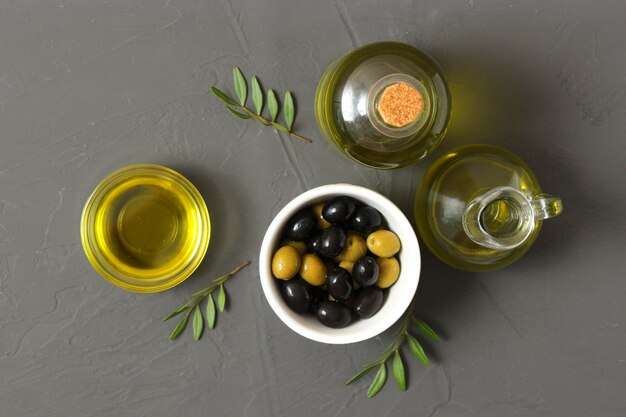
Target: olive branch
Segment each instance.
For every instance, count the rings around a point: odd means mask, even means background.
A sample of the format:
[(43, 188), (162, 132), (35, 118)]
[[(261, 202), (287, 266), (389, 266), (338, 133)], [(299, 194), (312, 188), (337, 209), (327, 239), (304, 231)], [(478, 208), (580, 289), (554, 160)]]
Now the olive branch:
[(244, 120), (253, 119), (265, 126), (272, 127), (279, 131), (292, 136), (304, 142), (312, 142), (312, 140), (295, 133), (292, 129), (295, 117), (295, 106), (291, 92), (287, 91), (284, 98), (282, 107), (283, 115), (286, 125), (281, 124), (276, 121), (279, 111), (279, 104), (273, 89), (267, 90), (267, 109), (269, 113), (269, 118), (264, 117), (262, 114), (265, 98), (257, 77), (253, 76), (251, 81), (252, 95), (252, 100), (256, 111), (249, 109), (246, 105), (248, 94), (247, 82), (241, 71), (238, 67), (233, 67), (233, 78), (235, 90), (239, 100), (238, 102), (214, 86), (211, 86), (211, 92), (226, 104), (226, 108), (230, 113), (239, 118)]
[(372, 398), (383, 388), (387, 380), (387, 362), (391, 359), (391, 366), (392, 374), (398, 388), (402, 391), (406, 391), (407, 387), (406, 380), (405, 367), (400, 353), (400, 349), (406, 339), (412, 354), (426, 366), (430, 364), (429, 360), (418, 340), (409, 332), (409, 326), (412, 321), (417, 331), (423, 335), (438, 343), (442, 342), (440, 338), (429, 325), (413, 316), (413, 305), (408, 310), (397, 333), (392, 342), (375, 361), (365, 365), (362, 370), (346, 382), (346, 386), (352, 384), (378, 367), (378, 370), (367, 392), (367, 397)]
[[(409, 324), (414, 323), (415, 329), (421, 334), (440, 344), (441, 339), (429, 325), (412, 315), (413, 305), (411, 305), (405, 314), (399, 329), (391, 343), (376, 360), (363, 366), (362, 370), (347, 381), (345, 385), (350, 385), (357, 381), (377, 368), (378, 370), (367, 392), (368, 399), (374, 397), (384, 386), (387, 380), (387, 362), (391, 361), (392, 374), (398, 388), (402, 391), (407, 390), (405, 367), (400, 350), (406, 340), (411, 351), (424, 365), (428, 366), (430, 362), (423, 348), (419, 342), (409, 331)], [(193, 332), (194, 340), (200, 340), (205, 326), (205, 320), (201, 306), (202, 302), (206, 300), (205, 314), (207, 327), (212, 330), (215, 326), (218, 310), (221, 314), (225, 309), (227, 298), (224, 284), (242, 269), (252, 262), (247, 260), (228, 273), (213, 280), (214, 284), (200, 290), (193, 294), (187, 303), (174, 310), (162, 320), (165, 321), (184, 313), (183, 317), (175, 327), (169, 337), (170, 341), (178, 338), (185, 329), (192, 314)], [(216, 303), (213, 298), (214, 291), (218, 291)]]
[[(183, 317), (170, 334), (169, 339), (174, 341), (185, 329), (193, 312), (192, 324), (193, 322), (193, 336), (195, 340), (199, 340), (203, 333), (205, 320), (202, 312), (201, 303), (206, 299), (205, 313), (206, 315), (206, 323), (209, 329), (213, 329), (215, 326), (218, 309), (221, 314), (225, 309), (227, 297), (224, 284), (237, 273), (252, 262), (247, 260), (228, 273), (213, 280), (214, 284), (200, 290), (193, 294), (186, 304), (174, 310), (162, 320), (166, 321), (180, 314), (184, 313)], [(216, 304), (213, 298), (213, 292), (218, 290), (217, 299), (217, 310)]]

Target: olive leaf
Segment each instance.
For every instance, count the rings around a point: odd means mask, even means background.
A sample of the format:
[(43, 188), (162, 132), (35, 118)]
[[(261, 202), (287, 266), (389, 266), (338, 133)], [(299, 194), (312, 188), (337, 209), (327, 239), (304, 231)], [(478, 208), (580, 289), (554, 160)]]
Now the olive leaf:
[(276, 119), (278, 114), (278, 102), (275, 95), (274, 91), (270, 89), (267, 93), (267, 102), (268, 110), (270, 114), (270, 120), (274, 123)]
[(172, 332), (169, 337), (170, 341), (175, 339), (180, 335), (187, 325), (191, 310), (188, 310), (184, 317), (183, 318), (177, 325)]
[(263, 93), (260, 86), (259, 82), (256, 76), (253, 75), (251, 85), (252, 83), (252, 97), (255, 107), (257, 115), (261, 115), (263, 107), (263, 99), (264, 101)]
[(407, 333), (407, 340), (410, 348), (412, 352), (424, 365), (428, 366), (430, 363), (420, 343), (411, 335)]
[(355, 382), (372, 371), (372, 370), (378, 366), (378, 363), (371, 363), (373, 364), (366, 365), (362, 371), (361, 371), (346, 382), (346, 385), (349, 385)]
[(194, 313), (193, 320), (193, 336), (196, 341), (201, 338), (204, 328), (204, 318), (201, 308), (201, 302), (206, 299), (206, 323), (210, 330), (214, 328), (217, 314), (213, 294), (214, 290), (219, 290), (218, 295), (218, 303), (219, 311), (223, 312), (226, 302), (226, 298), (225, 283), (242, 269), (252, 262), (247, 260), (228, 273), (214, 280), (212, 285), (202, 289), (193, 294), (187, 303), (180, 307), (174, 310), (162, 320), (165, 321), (183, 312), (186, 313), (170, 334), (169, 339), (174, 340), (185, 330), (192, 312)]
[(199, 340), (202, 334), (204, 323), (203, 317), (201, 309), (199, 305), (197, 305), (194, 310), (195, 310), (193, 320), (193, 324), (194, 340)]
[(283, 108), (283, 112), (285, 120), (286, 121), (288, 130), (291, 131), (293, 125), (295, 114), (295, 108), (293, 100), (291, 93), (288, 90), (285, 94)]
[(162, 319), (162, 321), (166, 321), (180, 314), (187, 309), (187, 306), (182, 306), (172, 311), (169, 315)]
[(238, 67), (233, 67), (233, 77), (235, 89), (238, 97), (240, 101), (240, 105), (243, 106), (245, 105), (247, 97), (247, 84), (245, 79), (241, 71)]
[(214, 301), (212, 295), (208, 295), (207, 300), (206, 310), (206, 314), (207, 324), (210, 329), (213, 329), (215, 325), (216, 315), (216, 310)]
[(271, 123), (266, 119), (253, 113), (250, 113), (250, 116), (256, 120), (260, 123), (265, 126), (269, 126)]
[(404, 366), (400, 354), (396, 349), (392, 364), (392, 373), (398, 387), (402, 391), (406, 391), (406, 380)]
[(237, 106), (237, 103), (234, 101), (223, 92), (217, 88), (213, 86), (212, 85), (211, 90), (214, 94), (215, 95), (227, 104), (234, 106)]
[(226, 293), (223, 285), (220, 285), (217, 301), (219, 312), (223, 312), (225, 307), (226, 301)]
[(424, 335), (430, 338), (434, 341), (438, 343), (441, 343), (441, 339), (430, 326), (421, 320), (418, 319), (414, 317), (412, 317), (413, 321), (415, 324), (419, 332), (420, 332)]
[(251, 116), (237, 111), (230, 107), (226, 106), (227, 110), (235, 116), (245, 120), (246, 119), (250, 119), (251, 117)]
[(277, 123), (272, 122), (271, 125), (278, 130), (285, 133), (289, 133), (288, 129), (281, 125)]
[(398, 387), (401, 391), (405, 391), (407, 388), (406, 368), (401, 355), (400, 350), (402, 343), (406, 340), (413, 354), (422, 362), (426, 365), (429, 365), (429, 361), (421, 345), (408, 331), (408, 327), (412, 321), (419, 323), (419, 327), (425, 332), (434, 340), (433, 335), (440, 340), (431, 328), (425, 323), (412, 315), (414, 300), (405, 313), (402, 323), (392, 343), (386, 347), (382, 354), (373, 362), (364, 366), (362, 370), (345, 383), (349, 385), (371, 372), (374, 368), (379, 367), (378, 371), (368, 390), (367, 394), (368, 398), (375, 396), (385, 384), (387, 375), (386, 363), (391, 360), (391, 368), (393, 377)]
[(379, 370), (376, 375), (372, 383), (369, 388), (367, 393), (367, 397), (370, 398), (374, 397), (382, 388), (385, 384), (387, 376), (386, 364), (384, 361), (380, 366)]
[(226, 108), (230, 113), (239, 118), (245, 120), (251, 118), (265, 126), (272, 126), (278, 131), (289, 135), (305, 142), (312, 142), (311, 139), (302, 136), (292, 131), (296, 113), (293, 95), (290, 91), (286, 91), (283, 106), (283, 115), (286, 125), (281, 124), (276, 121), (279, 111), (279, 106), (276, 94), (270, 88), (267, 92), (267, 109), (269, 113), (269, 118), (263, 116), (264, 97), (260, 82), (256, 76), (252, 77), (251, 82), (252, 100), (256, 111), (246, 107), (246, 102), (248, 94), (248, 90), (246, 78), (238, 67), (233, 67), (233, 80), (236, 93), (239, 100), (239, 103), (214, 86), (211, 86), (211, 92), (222, 101), (227, 104)]

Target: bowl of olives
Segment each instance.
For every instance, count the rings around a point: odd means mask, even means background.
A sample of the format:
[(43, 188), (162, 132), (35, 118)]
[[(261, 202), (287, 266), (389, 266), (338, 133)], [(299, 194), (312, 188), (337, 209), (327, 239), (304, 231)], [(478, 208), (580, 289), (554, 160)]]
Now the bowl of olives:
[(346, 344), (366, 340), (383, 332), (399, 319), (408, 307), (416, 292), (420, 275), (421, 261), (418, 241), (410, 222), (396, 205), (380, 193), (361, 186), (346, 184), (334, 184), (314, 188), (294, 198), (276, 216), (269, 226), (262, 242), (259, 261), (260, 277), (264, 293), (272, 309), (287, 326), (304, 337), (328, 344)]

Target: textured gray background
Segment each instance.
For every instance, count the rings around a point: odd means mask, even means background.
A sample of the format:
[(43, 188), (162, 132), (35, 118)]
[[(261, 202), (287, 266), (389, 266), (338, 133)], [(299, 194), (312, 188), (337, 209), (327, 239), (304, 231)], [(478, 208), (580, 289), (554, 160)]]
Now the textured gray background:
[[(626, 5), (620, 1), (292, 1), (39, 1), (0, 1), (0, 416), (407, 416), (626, 416), (626, 185), (626, 48)], [(330, 61), (357, 46), (382, 39), (397, 39), (425, 49), (439, 61), (453, 90), (454, 111), (449, 133), (434, 157), (457, 145), (478, 142), (500, 144), (520, 154), (536, 172), (545, 190), (564, 198), (566, 214), (546, 224), (534, 248), (518, 263), (502, 271), (484, 274), (463, 273), (444, 266), (423, 249), (424, 262), (417, 312), (445, 336), (445, 344), (425, 347), (436, 363), (426, 369), (406, 353), (410, 365), (409, 392), (400, 394), (391, 381), (374, 401), (364, 398), (369, 380), (346, 388), (342, 383), (388, 344), (391, 334), (351, 346), (328, 346), (309, 341), (288, 330), (274, 315), (262, 295), (256, 271), (257, 252), (267, 223), (287, 201), (310, 187), (340, 181), (370, 186), (388, 195), (410, 214), (415, 187), (433, 156), (413, 168), (383, 173), (354, 165), (327, 146), (316, 128), (313, 110), (315, 85)], [(136, 162), (162, 163), (185, 173), (203, 192), (215, 223), (210, 250), (200, 270), (183, 285), (161, 294), (141, 295), (118, 290), (99, 277), (88, 264), (79, 243), (79, 217), (84, 202), (94, 185), (112, 169)], [(212, 83), (231, 91), (229, 74), (233, 65), (260, 76), (266, 87), (295, 91), (300, 111), (296, 130), (316, 139), (311, 146), (279, 137), (267, 129), (232, 118), (207, 91)], [(194, 344), (189, 331), (176, 343), (166, 340), (173, 324), (159, 319), (199, 287), (248, 257), (256, 262), (228, 285), (232, 303), (215, 331)]]

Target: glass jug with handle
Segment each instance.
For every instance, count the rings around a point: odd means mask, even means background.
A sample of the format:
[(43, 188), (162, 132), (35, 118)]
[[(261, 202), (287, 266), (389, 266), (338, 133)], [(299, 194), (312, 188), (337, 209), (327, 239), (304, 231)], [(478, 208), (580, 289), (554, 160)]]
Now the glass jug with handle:
[(439, 159), (428, 169), (416, 194), (415, 207), (416, 222), (421, 236), (428, 247), (438, 258), (455, 268), (472, 271), (487, 271), (502, 268), (520, 258), (532, 245), (539, 233), (543, 220), (559, 215), (562, 211), (561, 199), (543, 193), (536, 178), (530, 169), (520, 158), (508, 151), (492, 145), (468, 145), (451, 151)]

